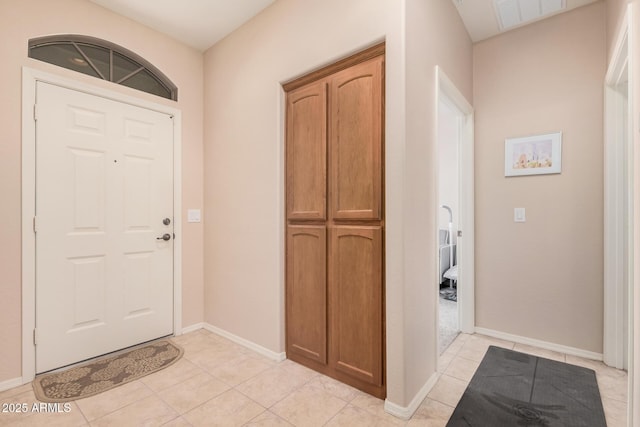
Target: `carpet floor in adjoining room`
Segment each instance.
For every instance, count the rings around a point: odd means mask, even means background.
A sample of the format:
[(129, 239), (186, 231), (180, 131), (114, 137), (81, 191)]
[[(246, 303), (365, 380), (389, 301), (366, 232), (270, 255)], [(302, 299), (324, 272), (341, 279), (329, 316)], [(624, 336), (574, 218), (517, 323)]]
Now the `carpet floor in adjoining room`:
[(459, 334), (458, 317), (458, 306), (457, 302), (445, 298), (444, 296), (440, 295), (439, 298), (439, 354), (442, 354), (456, 338)]

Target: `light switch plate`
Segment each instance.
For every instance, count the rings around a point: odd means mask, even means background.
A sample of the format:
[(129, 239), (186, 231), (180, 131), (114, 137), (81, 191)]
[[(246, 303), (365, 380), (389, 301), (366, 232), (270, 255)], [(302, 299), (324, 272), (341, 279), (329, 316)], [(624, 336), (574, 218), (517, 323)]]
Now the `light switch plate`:
[(526, 222), (526, 215), (525, 208), (514, 208), (514, 222)]
[(190, 223), (200, 223), (201, 221), (201, 213), (200, 209), (188, 209), (187, 214), (187, 221)]

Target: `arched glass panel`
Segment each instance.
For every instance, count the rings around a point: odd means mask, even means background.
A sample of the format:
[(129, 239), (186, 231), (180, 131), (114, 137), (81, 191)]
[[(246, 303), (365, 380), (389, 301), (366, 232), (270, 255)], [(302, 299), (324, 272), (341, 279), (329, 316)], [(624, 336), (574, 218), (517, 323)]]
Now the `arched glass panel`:
[(122, 47), (106, 41), (88, 36), (72, 35), (62, 35), (37, 38), (29, 40), (29, 57), (129, 87), (169, 99), (177, 100), (177, 88), (166, 76), (151, 64), (136, 54)]

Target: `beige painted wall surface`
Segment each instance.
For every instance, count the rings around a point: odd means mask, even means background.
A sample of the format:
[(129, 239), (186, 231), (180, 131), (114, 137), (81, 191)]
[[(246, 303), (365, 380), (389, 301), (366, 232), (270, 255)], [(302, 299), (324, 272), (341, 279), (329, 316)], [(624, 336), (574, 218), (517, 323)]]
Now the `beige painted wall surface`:
[[(403, 0), (370, 0), (307, 2), (279, 0), (205, 53), (205, 260), (205, 319), (208, 323), (276, 352), (284, 351), (284, 175), (283, 93), (280, 84), (363, 48), (387, 37), (387, 110), (401, 111), (404, 106), (404, 77), (402, 20), (401, 15)], [(404, 139), (402, 115), (394, 113), (387, 116), (387, 161), (391, 157), (391, 173), (387, 174), (387, 189), (394, 188), (390, 200), (402, 200), (402, 177), (397, 164), (402, 161)], [(391, 298), (386, 303), (394, 308), (388, 312), (390, 340), (398, 350), (388, 361), (389, 377), (401, 379), (403, 362), (402, 298)], [(401, 212), (387, 209), (387, 244), (402, 247)], [(391, 260), (394, 267), (387, 270), (387, 289), (402, 287), (402, 259), (400, 254)], [(402, 382), (389, 380), (388, 392), (401, 404), (405, 394)]]
[[(476, 114), (476, 325), (481, 327), (602, 353), (603, 315), (603, 88), (606, 56), (605, 4), (596, 3), (482, 42), (474, 46), (474, 95)], [(504, 178), (504, 138), (563, 131), (562, 174)], [(526, 223), (513, 223), (514, 207), (526, 207)]]
[[(444, 62), (465, 93), (471, 96), (471, 45), (454, 8), (449, 2), (426, 2), (414, 0), (367, 0), (308, 2), (280, 0), (205, 53), (205, 220), (205, 317), (207, 322), (276, 352), (284, 351), (284, 237), (283, 114), (280, 83), (301, 75), (386, 37), (386, 252), (387, 360), (388, 400), (402, 406), (407, 404), (435, 370), (435, 263), (424, 262), (435, 257), (435, 211), (428, 203), (435, 203), (435, 184), (430, 182), (436, 161), (428, 156), (434, 151), (434, 64)], [(412, 144), (404, 144), (411, 117), (404, 114), (410, 108), (410, 116), (421, 122), (419, 127), (411, 129)], [(416, 67), (405, 93), (405, 63)], [(409, 57), (404, 41), (423, 38), (427, 41), (414, 41)], [(405, 3), (412, 23), (404, 27)], [(404, 97), (413, 90), (417, 93), (410, 104)], [(410, 169), (404, 167), (411, 156), (417, 156)], [(414, 206), (420, 206), (421, 212), (408, 212)], [(405, 185), (410, 179), (416, 179), (415, 184)]]
[(408, 338), (406, 349), (406, 387), (415, 394), (423, 384), (418, 380), (430, 376), (437, 368), (437, 315), (438, 295), (437, 250), (437, 224), (438, 206), (436, 181), (437, 173), (437, 115), (435, 66), (440, 66), (470, 103), (473, 103), (472, 46), (470, 39), (452, 2), (443, 1), (408, 0), (406, 11), (407, 106), (405, 115), (406, 135), (406, 153), (404, 165), (405, 198), (403, 208), (405, 233), (404, 252), (405, 273), (403, 295), (406, 334)]
[[(141, 25), (112, 13), (85, 0), (24, 0), (16, 3), (2, 0), (0, 4), (0, 33), (4, 41), (0, 45), (0, 55), (3, 59), (0, 69), (0, 114), (2, 118), (2, 141), (0, 148), (0, 237), (4, 245), (0, 246), (0, 343), (0, 382), (20, 377), (21, 373), (21, 156), (21, 70), (23, 66), (36, 68), (152, 101), (178, 107), (182, 112), (183, 176), (182, 199), (185, 221), (183, 225), (183, 327), (203, 321), (202, 224), (186, 224), (186, 208), (202, 208), (202, 94), (203, 82), (202, 67), (203, 59), (200, 53)], [(108, 40), (134, 51), (162, 70), (179, 88), (179, 102), (174, 102), (99, 80), (27, 58), (28, 38), (61, 33), (84, 34)]]

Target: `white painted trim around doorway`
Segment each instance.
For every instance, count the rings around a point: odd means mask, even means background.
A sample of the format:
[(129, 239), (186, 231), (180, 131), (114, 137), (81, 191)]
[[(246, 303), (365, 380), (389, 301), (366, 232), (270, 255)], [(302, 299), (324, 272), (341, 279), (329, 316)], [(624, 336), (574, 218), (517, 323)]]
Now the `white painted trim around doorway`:
[[(619, 369), (623, 368), (625, 340), (623, 329), (624, 298), (625, 290), (624, 278), (625, 252), (629, 262), (633, 259), (624, 247), (624, 239), (628, 232), (624, 224), (624, 195), (621, 190), (625, 187), (624, 174), (625, 150), (620, 131), (624, 123), (625, 110), (630, 111), (629, 89), (626, 97), (617, 90), (620, 84), (623, 73), (628, 70), (629, 60), (629, 40), (627, 15), (625, 17), (605, 79), (605, 135), (604, 164), (605, 194), (604, 273), (604, 329), (603, 352), (605, 363)], [(627, 140), (631, 139), (632, 133), (627, 129)]]
[[(622, 19), (605, 79), (605, 103), (604, 122), (605, 126), (604, 171), (604, 314), (603, 359), (606, 364), (619, 369), (627, 368), (628, 372), (627, 422), (629, 426), (637, 425), (637, 399), (634, 395), (638, 367), (634, 365), (634, 340), (637, 333), (634, 329), (634, 317), (638, 307), (634, 307), (635, 260), (636, 232), (634, 228), (634, 218), (635, 192), (634, 186), (636, 170), (634, 141), (636, 137), (633, 123), (635, 122), (634, 99), (635, 57), (633, 15), (635, 6), (628, 4)], [(619, 91), (627, 83), (626, 95)], [(629, 204), (625, 209), (625, 195)], [(621, 132), (626, 132), (626, 138), (621, 137)], [(625, 308), (629, 319), (624, 319)]]
[(36, 97), (36, 83), (40, 81), (93, 95), (174, 116), (174, 128), (173, 132), (174, 144), (174, 192), (173, 196), (174, 210), (174, 230), (176, 237), (174, 244), (174, 264), (173, 268), (174, 290), (174, 333), (179, 334), (182, 329), (182, 194), (181, 169), (182, 171), (181, 111), (176, 108), (140, 99), (108, 89), (102, 88), (47, 72), (23, 66), (22, 73), (22, 249), (22, 383), (30, 382), (35, 376), (35, 347), (33, 343), (33, 332), (35, 328), (35, 303), (36, 299), (35, 278), (35, 236), (33, 230), (33, 219), (35, 215), (36, 168), (35, 161), (35, 143), (34, 108)]
[[(436, 112), (440, 101), (444, 102), (459, 112), (463, 117), (460, 124), (460, 137), (458, 143), (460, 178), (459, 183), (460, 187), (459, 196), (460, 202), (459, 225), (462, 235), (459, 239), (458, 250), (458, 263), (461, 267), (459, 271), (458, 289), (459, 327), (463, 333), (475, 333), (475, 274), (474, 253), (475, 249), (474, 212), (474, 111), (471, 105), (439, 66), (436, 66)], [(436, 202), (435, 210), (439, 209)]]

